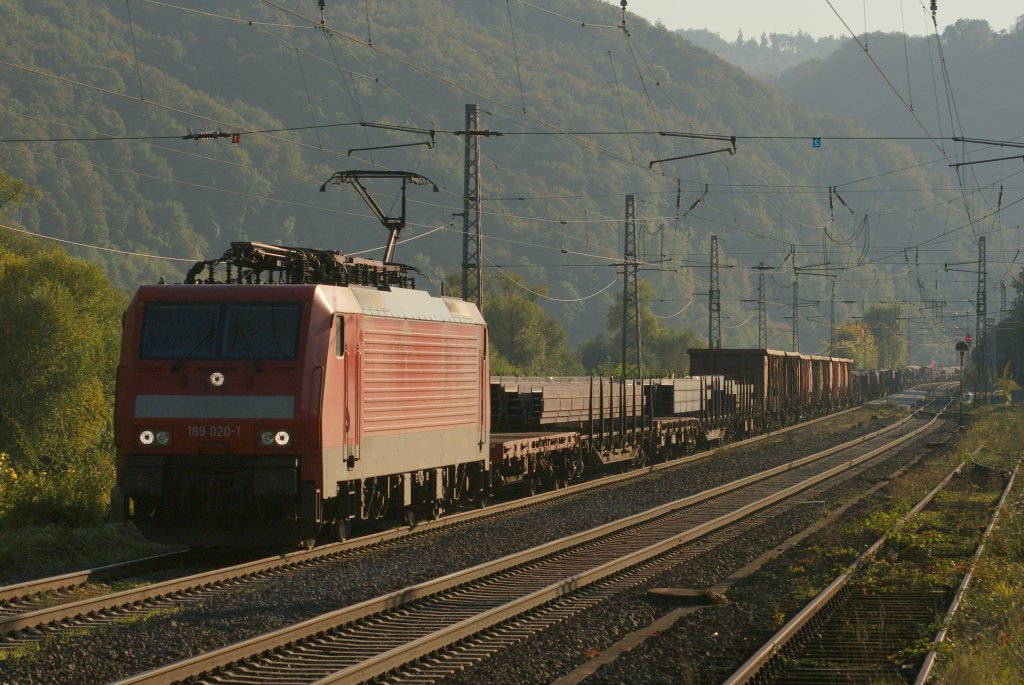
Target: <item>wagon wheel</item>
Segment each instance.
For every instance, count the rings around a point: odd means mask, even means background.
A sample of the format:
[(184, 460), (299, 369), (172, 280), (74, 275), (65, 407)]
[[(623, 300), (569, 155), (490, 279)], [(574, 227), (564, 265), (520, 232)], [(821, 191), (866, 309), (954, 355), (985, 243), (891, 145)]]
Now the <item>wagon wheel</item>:
[(412, 507), (406, 507), (403, 509), (402, 518), (404, 524), (410, 528), (415, 528), (417, 521), (417, 517), (415, 511)]
[(584, 469), (584, 462), (582, 456), (576, 453), (569, 462), (570, 468), (570, 480), (578, 480), (583, 477)]

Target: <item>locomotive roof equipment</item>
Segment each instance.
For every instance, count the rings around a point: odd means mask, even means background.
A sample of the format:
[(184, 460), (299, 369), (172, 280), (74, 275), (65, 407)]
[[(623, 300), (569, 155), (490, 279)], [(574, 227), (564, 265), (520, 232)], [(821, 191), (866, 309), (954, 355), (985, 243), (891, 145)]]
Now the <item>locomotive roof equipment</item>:
[(379, 287), (415, 288), (415, 280), (406, 273), (414, 268), (399, 264), (385, 264), (380, 261), (348, 256), (339, 251), (274, 245), (252, 242), (233, 242), (220, 258), (198, 261), (187, 273), (184, 284), (294, 284), (343, 286), (356, 285)]

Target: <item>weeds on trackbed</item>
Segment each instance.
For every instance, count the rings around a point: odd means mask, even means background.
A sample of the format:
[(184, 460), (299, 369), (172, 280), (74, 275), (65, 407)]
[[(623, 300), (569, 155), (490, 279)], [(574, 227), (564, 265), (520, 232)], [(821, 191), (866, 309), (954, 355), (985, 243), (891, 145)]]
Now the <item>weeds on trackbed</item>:
[[(889, 531), (889, 542), (855, 582), (878, 592), (889, 590), (955, 591), (995, 504), (993, 487), (963, 481), (939, 495), (935, 503), (894, 533), (891, 526), (947, 472), (962, 459), (993, 469), (1011, 471), (1024, 454), (1020, 438), (1024, 431), (1024, 413), (1007, 407), (975, 409), (968, 430), (953, 453), (932, 459), (906, 476), (891, 483), (884, 493), (890, 505), (848, 525), (850, 533), (859, 528), (878, 535)], [(976, 683), (1017, 685), (1024, 682), (1024, 471), (1010, 495), (947, 637), (931, 681), (944, 684)], [(928, 635), (889, 656), (899, 663), (916, 661), (932, 647), (931, 638), (938, 629), (938, 623), (928, 628)], [(816, 549), (822, 558), (833, 559), (839, 571), (850, 549)], [(799, 586), (799, 564), (790, 568)]]
[[(941, 651), (933, 682), (945, 684), (978, 683), (1015, 685), (1024, 682), (1024, 472), (1019, 472), (1017, 480), (978, 565), (972, 583), (956, 616), (949, 636)], [(1024, 432), (1024, 413), (1005, 407), (981, 411), (965, 437), (963, 452), (970, 455), (982, 443), (985, 447), (974, 459), (980, 463), (1011, 470), (1024, 455), (1020, 437)]]

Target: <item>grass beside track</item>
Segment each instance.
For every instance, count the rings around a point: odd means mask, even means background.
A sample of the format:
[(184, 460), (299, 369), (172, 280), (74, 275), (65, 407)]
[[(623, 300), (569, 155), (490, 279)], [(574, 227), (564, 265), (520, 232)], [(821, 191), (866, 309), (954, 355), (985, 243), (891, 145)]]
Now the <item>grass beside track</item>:
[(82, 527), (74, 527), (53, 524), (42, 526), (0, 527), (0, 586), (28, 579), (67, 572), (71, 570), (94, 567), (171, 551), (171, 548), (145, 541), (134, 526), (127, 524), (105, 524)]
[[(974, 578), (954, 619), (951, 632), (941, 650), (932, 682), (941, 684), (982, 683), (993, 685), (1024, 683), (1024, 487), (1018, 473), (1018, 478), (976, 569)], [(984, 444), (983, 450), (974, 458), (979, 463), (1009, 470), (1015, 467), (1024, 454), (1024, 410), (1004, 406), (977, 411), (964, 440), (961, 450), (965, 457)]]

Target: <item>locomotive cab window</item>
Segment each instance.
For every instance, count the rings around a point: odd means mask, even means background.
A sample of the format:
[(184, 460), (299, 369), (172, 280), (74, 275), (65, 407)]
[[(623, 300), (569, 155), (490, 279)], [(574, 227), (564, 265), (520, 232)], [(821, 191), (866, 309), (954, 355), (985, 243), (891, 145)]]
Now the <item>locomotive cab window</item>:
[(273, 359), (288, 360), (297, 359), (302, 305), (297, 302), (252, 303), (158, 303), (148, 303), (145, 308), (140, 354), (142, 359)]

